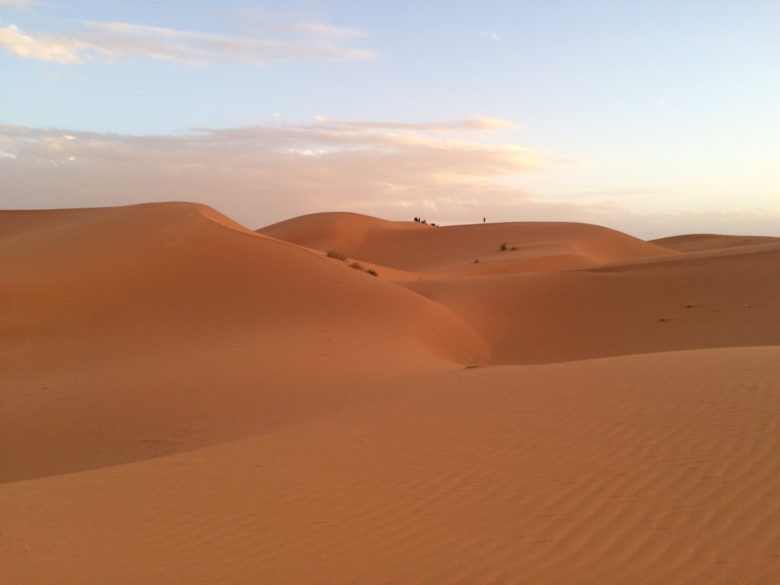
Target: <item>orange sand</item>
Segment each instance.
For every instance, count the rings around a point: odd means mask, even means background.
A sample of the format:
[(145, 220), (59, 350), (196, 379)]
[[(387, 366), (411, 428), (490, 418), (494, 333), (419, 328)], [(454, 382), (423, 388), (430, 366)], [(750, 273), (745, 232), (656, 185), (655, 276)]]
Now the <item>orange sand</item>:
[[(602, 227), (561, 223), (509, 223), (439, 228), (349, 214), (308, 215), (252, 232), (205, 206), (175, 203), (100, 209), (0, 213), (0, 332), (0, 584), (423, 584), (604, 584), (775, 583), (780, 566), (780, 239), (717, 236), (681, 236), (648, 243)], [(346, 263), (324, 255), (330, 249), (350, 256)]]

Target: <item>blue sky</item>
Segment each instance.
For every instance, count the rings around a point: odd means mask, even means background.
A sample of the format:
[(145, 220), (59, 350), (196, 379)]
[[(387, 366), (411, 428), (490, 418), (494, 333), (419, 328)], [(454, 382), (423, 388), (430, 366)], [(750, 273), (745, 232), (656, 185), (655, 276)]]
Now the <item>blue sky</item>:
[(780, 179), (774, 167), (780, 150), (780, 3), (773, 1), (574, 1), (392, 2), (374, 1), (242, 2), (0, 1), (0, 205), (12, 208), (113, 204), (177, 198), (206, 202), (252, 226), (311, 211), (346, 209), (395, 218), (421, 214), (443, 223), (474, 221), (486, 214), (495, 220), (556, 219), (601, 223), (646, 237), (696, 231), (780, 233)]

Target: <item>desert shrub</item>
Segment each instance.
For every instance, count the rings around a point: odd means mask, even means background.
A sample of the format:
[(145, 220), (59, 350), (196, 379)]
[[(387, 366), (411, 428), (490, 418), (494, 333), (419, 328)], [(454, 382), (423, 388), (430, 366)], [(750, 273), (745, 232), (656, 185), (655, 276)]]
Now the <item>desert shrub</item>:
[(508, 244), (505, 242), (501, 244), (500, 249), (502, 251), (506, 251), (508, 248)]
[(378, 276), (378, 274), (376, 270), (372, 269), (368, 269), (366, 272), (371, 275), (374, 276)]
[(361, 264), (357, 262), (354, 262), (349, 265), (349, 266), (354, 269), (361, 270), (363, 268)]
[(479, 357), (473, 356), (464, 364), (464, 369), (470, 369), (482, 367), (484, 365)]
[(337, 250), (330, 250), (326, 252), (327, 257), (328, 257), (344, 261), (347, 259), (347, 256), (343, 253)]

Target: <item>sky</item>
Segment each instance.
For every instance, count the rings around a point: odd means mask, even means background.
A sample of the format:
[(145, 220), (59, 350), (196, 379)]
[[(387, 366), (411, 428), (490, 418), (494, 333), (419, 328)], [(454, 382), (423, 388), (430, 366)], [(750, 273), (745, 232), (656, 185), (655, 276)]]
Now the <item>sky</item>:
[(396, 220), (420, 216), (442, 225), (488, 221), (581, 221), (600, 224), (647, 238), (685, 233), (780, 234), (780, 45), (778, 0), (654, 0), (561, 0), (403, 1), (314, 0), (281, 2), (101, 0), (0, 0), (0, 209), (26, 209), (114, 205), (173, 200), (205, 202), (253, 229), (297, 215), (325, 211), (353, 211)]

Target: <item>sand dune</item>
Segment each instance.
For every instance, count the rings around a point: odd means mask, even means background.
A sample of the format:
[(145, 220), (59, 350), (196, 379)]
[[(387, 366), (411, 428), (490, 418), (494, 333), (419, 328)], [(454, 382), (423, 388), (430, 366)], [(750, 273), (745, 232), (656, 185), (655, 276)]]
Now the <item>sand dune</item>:
[[(438, 356), (464, 362), (486, 355), (483, 342), (458, 318), (436, 304), (382, 280), (296, 247), (243, 230), (199, 206), (172, 204), (74, 211), (0, 213), (0, 262), (7, 277), (2, 284), (5, 311), (0, 349), (5, 357), (0, 442), (8, 447), (0, 478), (8, 480), (112, 464), (192, 447), (214, 439), (239, 436), (273, 420), (279, 425), (329, 404), (342, 404), (352, 392), (332, 381), (330, 391), (315, 392), (311, 384), (347, 367), (351, 374), (436, 365)], [(197, 427), (197, 441), (186, 430)]]
[[(0, 373), (0, 581), (14, 585), (218, 583), (333, 584), (603, 584), (773, 583), (780, 570), (780, 434), (776, 419), (780, 403), (780, 246), (776, 239), (695, 235), (646, 242), (599, 226), (559, 223), (523, 223), (441, 227), (340, 213), (303, 216), (253, 232), (208, 207), (176, 203), (100, 209), (0, 213), (0, 303)], [(380, 273), (377, 278), (324, 254), (334, 248)]]
[(757, 245), (764, 244), (780, 243), (780, 238), (756, 236), (737, 236), (710, 234), (691, 234), (687, 235), (675, 236), (653, 240), (652, 243), (671, 249), (683, 252), (699, 251), (704, 250), (717, 250), (726, 248)]
[(699, 348), (780, 344), (780, 246), (775, 244), (750, 253), (680, 257), (582, 270), (525, 274), (510, 274), (470, 279), (450, 279), (438, 281), (408, 281), (406, 286), (449, 308), (472, 324), (491, 345), (492, 363), (542, 363), (637, 353)]
[(606, 262), (624, 261), (638, 258), (674, 255), (673, 251), (600, 226), (570, 223), (523, 222), (437, 227), (411, 222), (390, 222), (355, 214), (339, 213), (324, 213), (300, 217), (261, 229), (259, 233), (321, 251), (339, 250), (353, 258), (397, 269), (424, 273), (485, 274), (508, 272), (554, 270), (591, 266)]

